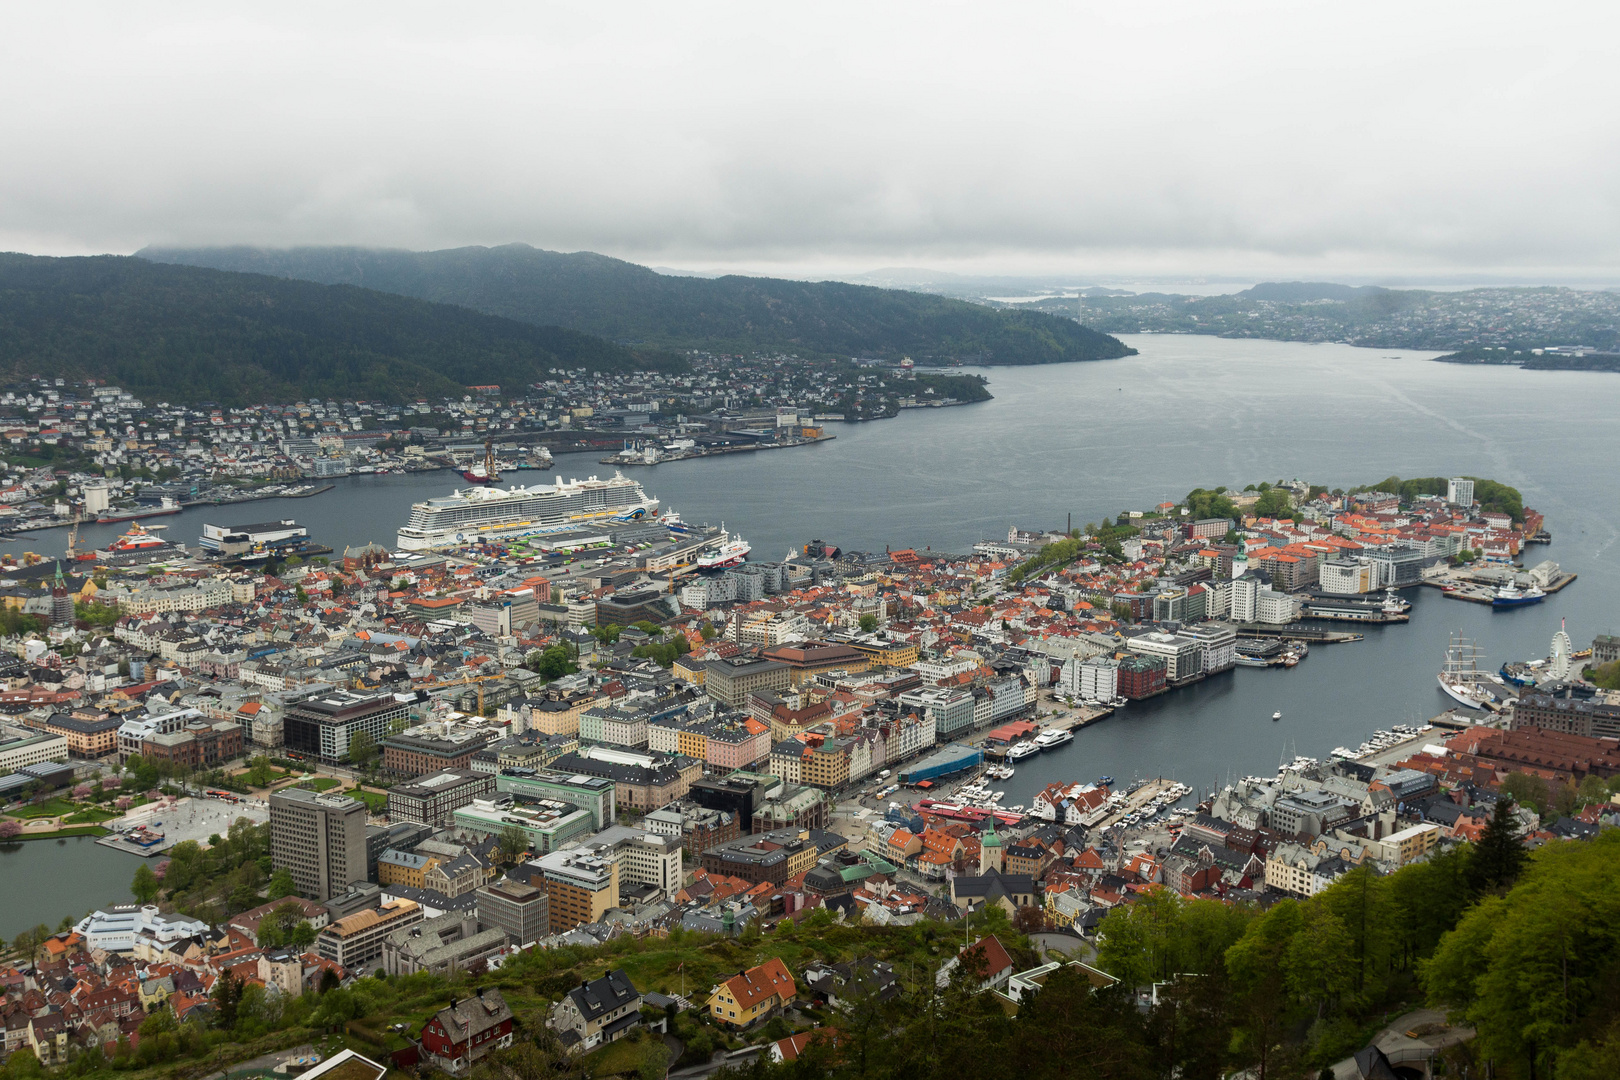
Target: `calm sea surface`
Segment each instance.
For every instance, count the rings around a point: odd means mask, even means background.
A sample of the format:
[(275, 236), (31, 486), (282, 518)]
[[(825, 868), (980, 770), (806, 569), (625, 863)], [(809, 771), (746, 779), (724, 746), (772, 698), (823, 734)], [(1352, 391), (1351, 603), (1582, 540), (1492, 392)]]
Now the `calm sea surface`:
[[(1428, 362), (1432, 354), (1288, 343), (1145, 335), (1127, 338), (1142, 354), (1114, 361), (987, 371), (995, 401), (950, 409), (909, 411), (890, 421), (831, 426), (838, 439), (808, 448), (660, 465), (635, 471), (648, 490), (690, 521), (723, 522), (752, 542), (756, 559), (775, 559), (815, 537), (849, 548), (912, 547), (964, 551), (978, 538), (1005, 535), (1008, 526), (1060, 527), (1184, 496), (1189, 489), (1300, 477), (1335, 488), (1399, 476), (1476, 475), (1510, 483), (1546, 515), (1555, 543), (1531, 549), (1530, 559), (1552, 558), (1581, 577), (1540, 606), (1500, 613), (1414, 589), (1410, 624), (1368, 630), (1364, 642), (1318, 648), (1294, 670), (1241, 669), (1141, 705), (1077, 734), (1066, 748), (1027, 760), (1004, 788), (1014, 804), (1053, 780), (1166, 775), (1206, 788), (1230, 776), (1275, 771), (1280, 755), (1323, 755), (1391, 723), (1427, 720), (1447, 705), (1435, 681), (1450, 630), (1477, 637), (1490, 664), (1544, 656), (1562, 619), (1578, 647), (1620, 625), (1620, 375), (1485, 369)], [(389, 544), (413, 501), (449, 490), (460, 478), (446, 473), (342, 479), (334, 491), (305, 500), (275, 500), (158, 519), (175, 538), (194, 544), (203, 521), (241, 522), (294, 517), (335, 549), (372, 540)], [(86, 845), (28, 845), (0, 856), (0, 935), (123, 894), (135, 860)], [(90, 860), (106, 868), (99, 885), (61, 885), (43, 867)], [(563, 455), (554, 472), (574, 478), (611, 471), (590, 455)], [(59, 530), (17, 542), (16, 547), (60, 553), (66, 538)], [(83, 538), (100, 547), (126, 526), (91, 526)]]

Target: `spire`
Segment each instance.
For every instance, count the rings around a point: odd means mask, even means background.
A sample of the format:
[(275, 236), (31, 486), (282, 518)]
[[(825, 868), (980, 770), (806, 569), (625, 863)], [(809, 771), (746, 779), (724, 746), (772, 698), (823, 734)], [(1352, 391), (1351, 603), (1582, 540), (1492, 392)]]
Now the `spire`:
[(56, 560), (56, 564), (54, 580), (57, 586), (65, 588), (66, 584), (61, 565), (60, 560)]

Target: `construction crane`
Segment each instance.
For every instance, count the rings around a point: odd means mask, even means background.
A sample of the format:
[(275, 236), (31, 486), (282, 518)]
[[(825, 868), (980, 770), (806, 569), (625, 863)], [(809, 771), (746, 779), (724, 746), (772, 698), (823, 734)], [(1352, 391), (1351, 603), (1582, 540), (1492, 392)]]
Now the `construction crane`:
[(70, 531), (68, 535), (66, 556), (69, 561), (75, 560), (79, 528), (82, 518), (82, 512), (76, 511)]

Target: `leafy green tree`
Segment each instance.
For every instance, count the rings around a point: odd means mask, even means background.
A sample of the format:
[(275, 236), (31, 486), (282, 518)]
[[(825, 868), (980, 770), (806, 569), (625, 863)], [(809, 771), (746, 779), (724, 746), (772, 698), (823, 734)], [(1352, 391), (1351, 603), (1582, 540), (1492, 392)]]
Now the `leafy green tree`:
[(1411, 864), (1389, 878), (1386, 886), (1389, 900), (1391, 948), (1399, 967), (1408, 968), (1431, 954), (1444, 933), (1455, 925), (1474, 896), (1467, 878), (1469, 855), (1463, 847), (1434, 851), (1427, 860)]
[(277, 869), (270, 879), (266, 895), (269, 900), (277, 900), (297, 893), (297, 888), (288, 868), (283, 867)]
[(1606, 783), (1595, 774), (1588, 774), (1581, 782), (1577, 789), (1577, 796), (1579, 805), (1583, 806), (1595, 803), (1603, 803), (1608, 801), (1609, 795)]
[(1500, 790), (1514, 802), (1527, 806), (1541, 816), (1545, 817), (1552, 804), (1552, 794), (1551, 787), (1543, 777), (1516, 771), (1509, 773), (1502, 783)]
[(155, 873), (147, 863), (143, 861), (136, 869), (131, 886), (131, 892), (141, 904), (148, 904), (155, 900), (161, 889), (161, 884), (157, 878)]
[(1535, 851), (1515, 885), (1503, 896), (1489, 894), (1466, 913), (1453, 931), (1446, 935), (1423, 973), (1430, 1000), (1477, 1028), (1477, 1047), (1486, 1055), (1535, 1075), (1557, 1065), (1558, 1056), (1589, 1035), (1593, 1021), (1609, 1021), (1615, 1014), (1614, 980), (1620, 969), (1620, 887), (1620, 830), (1607, 830), (1588, 842), (1549, 844)]
[(1313, 906), (1325, 907), (1337, 916), (1350, 947), (1349, 957), (1352, 967), (1352, 987), (1355, 994), (1363, 998), (1375, 997), (1380, 989), (1383, 973), (1387, 971), (1391, 942), (1384, 879), (1369, 866), (1363, 865), (1350, 870), (1315, 897)]
[(503, 864), (513, 865), (524, 851), (531, 850), (533, 846), (524, 830), (516, 824), (508, 824), (500, 832), (498, 842)]
[(1304, 925), (1300, 903), (1286, 898), (1249, 924), (1243, 938), (1229, 950), (1225, 959), (1234, 990), (1235, 1047), (1243, 1060), (1255, 1063), (1259, 1080), (1278, 1075), (1276, 1051), (1293, 1018), (1294, 1000), (1289, 988), (1286, 962), (1294, 938)]
[(1296, 996), (1314, 1006), (1318, 1020), (1337, 1007), (1342, 998), (1356, 989), (1358, 966), (1351, 935), (1339, 917), (1325, 904), (1306, 904), (1303, 910), (1303, 928), (1292, 938), (1285, 955), (1285, 966), (1289, 990)]
[(859, 618), (859, 627), (862, 633), (871, 633), (877, 629), (879, 620), (875, 614), (869, 612), (862, 614)]
[(261, 755), (253, 759), (245, 776), (249, 784), (254, 787), (261, 788), (268, 787), (275, 778), (275, 771), (267, 755)]
[(361, 731), (356, 733), (350, 741), (347, 755), (349, 763), (359, 768), (369, 768), (379, 754), (379, 749), (373, 736), (369, 732)]
[(540, 675), (549, 682), (578, 671), (577, 655), (574, 649), (566, 643), (558, 642), (543, 650), (536, 650), (530, 653), (525, 662), (524, 666)]

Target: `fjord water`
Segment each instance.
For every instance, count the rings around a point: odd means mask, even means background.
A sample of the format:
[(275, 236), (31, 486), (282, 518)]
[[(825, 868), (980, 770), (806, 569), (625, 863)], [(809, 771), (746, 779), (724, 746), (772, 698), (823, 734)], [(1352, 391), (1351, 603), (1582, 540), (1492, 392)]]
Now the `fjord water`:
[[(1204, 788), (1227, 777), (1275, 771), (1280, 755), (1324, 756), (1337, 744), (1356, 745), (1377, 727), (1428, 719), (1449, 705), (1434, 681), (1451, 630), (1479, 639), (1488, 663), (1544, 656), (1562, 618), (1578, 648), (1620, 626), (1620, 375), (1470, 367), (1430, 362), (1434, 354), (1184, 336), (1140, 335), (1126, 338), (1141, 354), (1113, 361), (986, 371), (995, 400), (970, 406), (908, 411), (891, 421), (829, 425), (836, 440), (812, 447), (666, 464), (634, 472), (649, 492), (691, 521), (723, 522), (753, 543), (755, 559), (774, 559), (818, 536), (846, 548), (918, 547), (961, 552), (982, 537), (1004, 536), (1008, 526), (1061, 528), (1071, 512), (1075, 525), (1184, 496), (1189, 489), (1299, 477), (1335, 488), (1374, 482), (1389, 476), (1475, 475), (1510, 483), (1546, 515), (1554, 544), (1529, 549), (1528, 560), (1555, 559), (1581, 579), (1540, 605), (1503, 613), (1445, 598), (1431, 590), (1407, 590), (1415, 606), (1410, 624), (1367, 628), (1362, 643), (1318, 647), (1294, 670), (1241, 669), (1126, 710), (1084, 731), (1060, 750), (1026, 760), (1005, 788), (1008, 803), (1024, 803), (1048, 781), (1166, 774)], [(341, 479), (336, 490), (305, 500), (274, 500), (157, 519), (174, 538), (193, 544), (203, 521), (240, 522), (295, 517), (326, 545), (390, 542), (413, 501), (449, 490), (460, 478), (443, 473)], [(19, 918), (0, 912), (0, 934), (101, 900), (57, 889), (49, 875), (33, 874), (41, 914)], [(60, 857), (106, 859), (120, 888), (134, 871), (134, 858), (78, 844)], [(610, 472), (591, 455), (559, 455), (556, 473), (566, 477)], [(60, 552), (61, 530), (19, 541), (17, 548)], [(90, 526), (83, 538), (102, 546), (127, 526)], [(15, 856), (0, 853), (0, 871), (10, 881)], [(523, 471), (518, 482), (544, 482), (547, 474)]]

